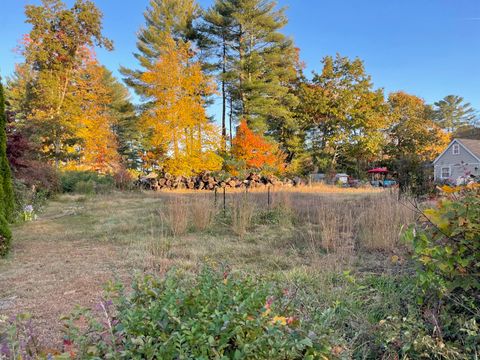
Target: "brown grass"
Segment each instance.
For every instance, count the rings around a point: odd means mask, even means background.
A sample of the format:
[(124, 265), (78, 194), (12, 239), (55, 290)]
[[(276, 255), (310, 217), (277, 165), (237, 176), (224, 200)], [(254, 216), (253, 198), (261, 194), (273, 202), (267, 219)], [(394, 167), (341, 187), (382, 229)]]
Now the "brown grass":
[(251, 227), (256, 205), (255, 203), (248, 200), (247, 194), (241, 194), (235, 198), (231, 206), (231, 226), (233, 233), (241, 237), (245, 236), (250, 227)]
[(176, 237), (183, 235), (187, 232), (189, 224), (191, 202), (184, 198), (179, 196), (171, 198), (167, 201), (165, 208), (161, 212), (161, 216), (167, 219), (168, 224), (172, 235)]
[(204, 231), (209, 229), (212, 225), (215, 219), (218, 214), (218, 207), (212, 199), (212, 197), (207, 194), (199, 194), (190, 204), (190, 216), (192, 223), (194, 231)]

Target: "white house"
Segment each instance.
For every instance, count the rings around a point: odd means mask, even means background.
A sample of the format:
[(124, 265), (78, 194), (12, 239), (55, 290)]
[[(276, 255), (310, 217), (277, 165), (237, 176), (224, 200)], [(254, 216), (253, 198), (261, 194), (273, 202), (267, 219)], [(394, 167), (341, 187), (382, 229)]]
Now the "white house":
[(476, 177), (480, 177), (480, 140), (464, 139), (454, 139), (448, 146), (433, 162), (434, 168), (434, 177), (435, 181), (440, 182), (448, 181), (457, 185), (467, 183)]

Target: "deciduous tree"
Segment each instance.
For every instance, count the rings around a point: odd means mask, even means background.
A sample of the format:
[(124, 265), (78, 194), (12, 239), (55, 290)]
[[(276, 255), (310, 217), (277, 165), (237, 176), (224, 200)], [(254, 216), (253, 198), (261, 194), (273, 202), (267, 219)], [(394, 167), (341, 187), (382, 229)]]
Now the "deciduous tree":
[(113, 173), (119, 169), (120, 165), (120, 157), (118, 153), (118, 143), (114, 128), (118, 120), (112, 106), (114, 99), (113, 90), (110, 83), (106, 83), (110, 73), (104, 67), (100, 66), (95, 59), (86, 63), (81, 70), (77, 82), (77, 90), (76, 94), (81, 100), (78, 112), (74, 119), (75, 125), (75, 134), (79, 141), (75, 148), (78, 153), (78, 160), (70, 162), (67, 166), (71, 168), (94, 171), (102, 173)]
[(42, 150), (45, 157), (54, 160), (58, 168), (60, 163), (68, 154), (71, 149), (74, 126), (72, 122), (72, 110), (79, 101), (75, 95), (77, 70), (83, 62), (89, 48), (96, 46), (104, 47), (108, 49), (112, 49), (112, 43), (102, 35), (102, 14), (95, 6), (93, 2), (86, 0), (77, 0), (69, 10), (61, 0), (43, 0), (41, 5), (27, 5), (26, 10), (27, 21), (33, 28), (25, 39), (23, 53), (28, 71), (28, 79), (24, 112), (29, 123), (34, 129), (31, 133), (35, 141), (43, 144)]
[(276, 172), (282, 172), (285, 167), (285, 156), (280, 150), (277, 144), (269, 141), (261, 135), (254, 133), (248, 126), (246, 120), (242, 120), (239, 125), (232, 146), (232, 155), (238, 160), (244, 163), (245, 170), (253, 169), (258, 171), (265, 170), (272, 170)]
[(451, 137), (447, 133), (437, 126), (434, 120), (431, 108), (419, 97), (402, 92), (397, 92), (389, 95), (388, 103), (390, 108), (390, 112), (391, 126), (389, 130), (389, 136), (390, 140), (387, 150), (388, 154), (393, 157), (398, 159), (413, 156), (422, 161), (432, 161), (449, 143)]
[(210, 78), (203, 73), (199, 62), (194, 60), (189, 42), (177, 41), (169, 34), (165, 33), (160, 57), (151, 70), (144, 72), (141, 78), (142, 82), (147, 85), (146, 94), (151, 101), (151, 105), (144, 113), (141, 118), (141, 126), (149, 140), (150, 152), (155, 155), (156, 161), (167, 171), (177, 175), (191, 175), (206, 170), (220, 170), (223, 161), (215, 152), (220, 145), (216, 127), (208, 119), (204, 106), (204, 97), (214, 92), (214, 87)]
[(382, 89), (374, 91), (370, 76), (366, 74), (362, 61), (358, 59), (353, 60), (337, 55), (335, 59), (329, 56), (323, 59), (323, 71), (319, 74), (315, 73), (312, 82), (304, 84), (300, 90), (300, 104), (298, 111), (303, 127), (307, 134), (305, 144), (320, 169), (325, 171), (336, 167), (339, 157), (355, 159), (357, 163), (372, 160), (381, 152), (385, 138), (384, 131), (388, 126), (387, 112)]

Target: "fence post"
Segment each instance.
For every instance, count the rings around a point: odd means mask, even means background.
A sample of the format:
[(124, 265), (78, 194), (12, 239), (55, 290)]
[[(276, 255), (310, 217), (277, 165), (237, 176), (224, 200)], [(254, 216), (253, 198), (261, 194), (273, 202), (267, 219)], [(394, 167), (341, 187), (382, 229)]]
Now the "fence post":
[(225, 213), (226, 210), (226, 187), (224, 187), (223, 190), (223, 209)]
[(267, 204), (268, 210), (270, 210), (271, 202), (270, 186), (268, 186), (267, 189)]
[(217, 203), (217, 187), (215, 187), (214, 190), (214, 205), (216, 209)]

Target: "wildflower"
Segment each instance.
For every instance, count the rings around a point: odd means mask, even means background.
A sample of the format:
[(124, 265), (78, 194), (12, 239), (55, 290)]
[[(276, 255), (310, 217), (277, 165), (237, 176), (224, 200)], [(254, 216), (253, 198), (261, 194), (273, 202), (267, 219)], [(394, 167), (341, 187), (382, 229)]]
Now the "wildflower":
[(342, 347), (337, 345), (332, 348), (332, 352), (335, 356), (339, 356), (344, 350)]
[(290, 325), (294, 324), (294, 323), (298, 322), (298, 318), (297, 318), (293, 316), (289, 317), (287, 319), (287, 324)]
[(287, 325), (287, 318), (282, 316), (275, 316), (272, 320), (272, 324), (275, 324), (280, 323), (282, 325)]
[(271, 311), (271, 306), (273, 302), (273, 297), (269, 297), (266, 302), (265, 306), (263, 307), (266, 309), (263, 313), (262, 316), (265, 317), (269, 315)]

